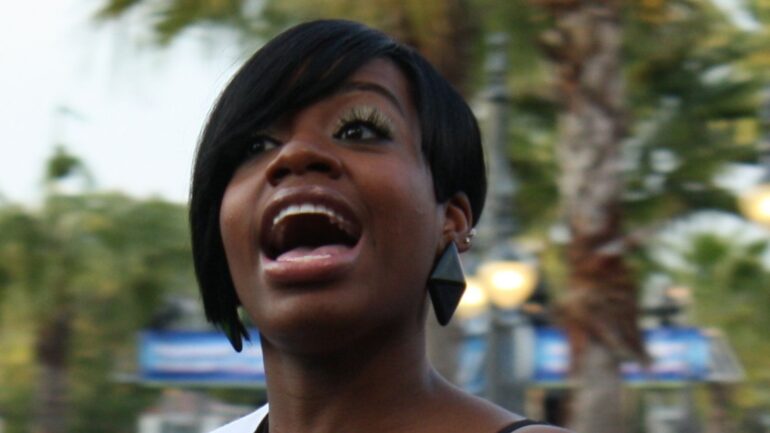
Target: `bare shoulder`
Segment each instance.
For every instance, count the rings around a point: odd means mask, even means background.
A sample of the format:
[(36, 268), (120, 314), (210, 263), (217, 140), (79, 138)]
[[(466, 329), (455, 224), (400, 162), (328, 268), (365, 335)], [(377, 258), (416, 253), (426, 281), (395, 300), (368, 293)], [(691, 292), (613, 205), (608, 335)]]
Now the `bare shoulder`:
[[(515, 414), (489, 401), (467, 393), (449, 385), (441, 392), (438, 401), (433, 401), (429, 410), (432, 414), (430, 424), (432, 428), (426, 430), (447, 433), (465, 433), (469, 432), (494, 433), (505, 431), (505, 426), (512, 426), (525, 418), (520, 415)], [(514, 433), (573, 433), (568, 430), (556, 426), (536, 425), (517, 428)]]
[[(473, 415), (467, 414), (468, 419), (475, 419), (473, 431), (481, 431), (493, 433), (501, 431), (502, 426), (510, 426), (526, 419), (521, 416), (508, 411), (483, 399), (476, 398), (475, 404), (471, 404)], [(574, 433), (571, 431), (557, 426), (549, 425), (533, 424), (515, 430), (515, 433)], [(496, 424), (496, 428), (490, 428), (490, 424)], [(502, 431), (508, 431), (504, 427)], [(483, 430), (475, 430), (479, 428)]]

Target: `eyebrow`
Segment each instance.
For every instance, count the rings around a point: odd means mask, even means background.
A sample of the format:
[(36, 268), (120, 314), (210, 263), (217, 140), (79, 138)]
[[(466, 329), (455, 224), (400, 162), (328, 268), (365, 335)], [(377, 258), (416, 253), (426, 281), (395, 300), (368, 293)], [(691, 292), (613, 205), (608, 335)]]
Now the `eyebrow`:
[(364, 91), (377, 93), (389, 100), (398, 110), (403, 115), (405, 114), (404, 110), (398, 98), (394, 94), (384, 87), (374, 83), (366, 82), (354, 81), (344, 83), (338, 90), (336, 93), (344, 93), (356, 91)]

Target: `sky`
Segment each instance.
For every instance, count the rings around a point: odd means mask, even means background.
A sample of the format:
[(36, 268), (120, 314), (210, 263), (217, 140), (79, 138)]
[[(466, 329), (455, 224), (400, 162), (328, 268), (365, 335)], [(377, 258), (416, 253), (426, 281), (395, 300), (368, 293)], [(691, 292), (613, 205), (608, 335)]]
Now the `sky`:
[(95, 2), (86, 0), (40, 0), (35, 2), (11, 1), (0, 15), (0, 193), (0, 200), (35, 204), (41, 198), (44, 163), (57, 144), (64, 144), (67, 150), (85, 161), (100, 190), (120, 190), (139, 197), (157, 196), (179, 202), (187, 200), (191, 165), (197, 139), (206, 117), (218, 94), (249, 53), (226, 34), (190, 32), (165, 49), (158, 49), (150, 44), (148, 32), (137, 15), (116, 23), (96, 24), (93, 16)]

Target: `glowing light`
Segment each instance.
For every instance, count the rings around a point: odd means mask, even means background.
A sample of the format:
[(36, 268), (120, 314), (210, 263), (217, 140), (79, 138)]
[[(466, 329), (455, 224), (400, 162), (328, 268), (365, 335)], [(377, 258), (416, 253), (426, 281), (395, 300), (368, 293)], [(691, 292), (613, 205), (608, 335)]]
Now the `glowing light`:
[(477, 279), (469, 276), (466, 280), (466, 288), (457, 310), (456, 314), (462, 318), (471, 318), (480, 314), (488, 308), (489, 298), (480, 281)]
[(766, 224), (770, 224), (770, 184), (760, 184), (749, 190), (739, 198), (739, 206), (746, 217), (759, 223)]
[(525, 283), (525, 278), (518, 270), (501, 270), (491, 276), (491, 282), (493, 286), (499, 290), (506, 291), (513, 291), (520, 290)]
[(487, 284), (490, 300), (499, 307), (504, 308), (513, 308), (519, 306), (531, 295), (535, 288), (537, 281), (537, 273), (535, 268), (532, 264), (520, 262), (504, 261), (494, 261), (483, 264), (479, 269), (479, 275)]

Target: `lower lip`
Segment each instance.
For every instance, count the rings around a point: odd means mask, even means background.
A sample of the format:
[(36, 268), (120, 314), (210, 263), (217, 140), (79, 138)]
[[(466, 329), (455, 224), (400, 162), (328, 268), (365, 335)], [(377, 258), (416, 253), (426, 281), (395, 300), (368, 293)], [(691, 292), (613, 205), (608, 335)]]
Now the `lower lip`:
[(266, 277), (270, 282), (281, 285), (305, 285), (323, 282), (339, 278), (352, 268), (360, 252), (361, 239), (353, 248), (336, 245), (321, 247), (303, 254), (291, 254), (275, 259), (262, 255), (262, 268)]

